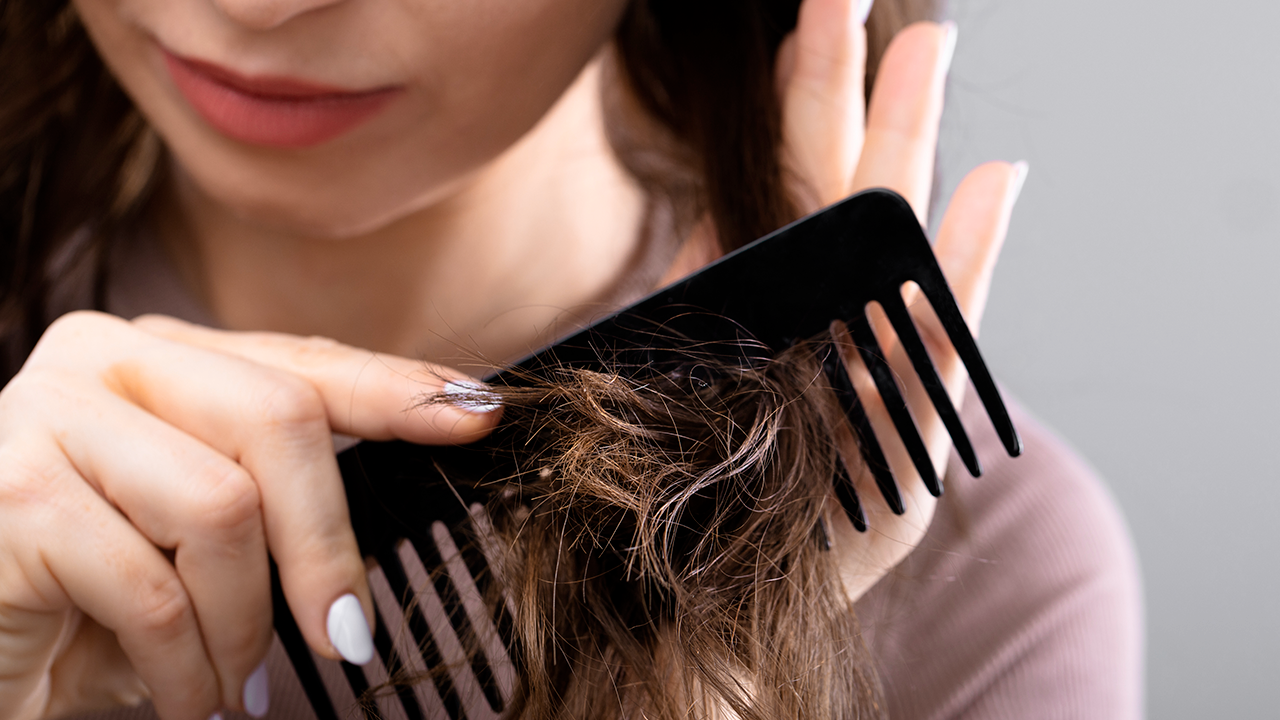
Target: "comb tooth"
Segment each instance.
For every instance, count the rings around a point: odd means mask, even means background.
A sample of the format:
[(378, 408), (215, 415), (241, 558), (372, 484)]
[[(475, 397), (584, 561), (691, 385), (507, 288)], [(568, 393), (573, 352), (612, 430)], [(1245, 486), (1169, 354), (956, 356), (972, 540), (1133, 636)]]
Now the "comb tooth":
[[(462, 543), (460, 551), (482, 598), (497, 597), (502, 594), (497, 587), (499, 580), (493, 571), (488, 558), (478, 543)], [(517, 673), (521, 671), (521, 655), (515, 647), (513, 610), (508, 604), (509, 598), (504, 597), (493, 604), (491, 619)], [(483, 507), (476, 506), (471, 511), (471, 526), (477, 538), (493, 533)]]
[[(377, 559), (390, 586), (404, 608), (409, 627), (420, 650), (427, 668), (434, 671), (445, 666), (444, 660), (418, 603), (411, 602), (414, 594), (403, 565), (392, 550), (378, 554)], [(450, 718), (455, 719), (464, 717), (460, 698), (447, 672), (433, 672), (432, 680)], [(426, 567), (438, 567), (440, 563), (433, 552), (429, 555), (423, 553), (415, 542), (414, 546)]]
[[(374, 645), (387, 671), (388, 677), (394, 681), (398, 674), (405, 669), (405, 663), (396, 650), (382, 613), (375, 605), (375, 626), (373, 636)], [(425, 716), (410, 686), (406, 685), (401, 685), (396, 688), (396, 693), (408, 720), (425, 720)]]
[(872, 377), (901, 440), (928, 491), (936, 497), (941, 495), (941, 488), (931, 460), (903, 398), (899, 391), (891, 369), (883, 357), (883, 353), (864, 313), (847, 324), (860, 355)]
[[(492, 660), (481, 649), (484, 644), (469, 613), (459, 588), (460, 581), (449, 573), (448, 562), (444, 566), (446, 572), (438, 573), (435, 583), (438, 595), (446, 607), (450, 622), (459, 638), (465, 645), (469, 644), (477, 649), (470, 662), (477, 681), (494, 713), (502, 713), (505, 703), (498, 685)], [(441, 557), (449, 557), (454, 563), (454, 571), (464, 574), (475, 585), (478, 557), (469, 563), (463, 550), (469, 543), (464, 541), (461, 548), (453, 537), (464, 530), (466, 521), (460, 519), (458, 523), (452, 526), (442, 523), (433, 526), (434, 543)], [(484, 596), (478, 584), (475, 589), (482, 603)]]
[[(497, 592), (494, 586), (498, 583), (483, 553), (471, 543), (464, 543), (458, 548), (482, 599), (496, 596)], [(498, 600), (492, 608), (491, 618), (502, 642), (509, 649), (513, 647), (514, 622), (505, 602)]]
[(837, 497), (841, 503), (856, 530), (860, 532), (866, 532), (868, 527), (866, 517), (851, 479), (845, 466), (842, 458), (837, 457), (833, 483)]
[[(424, 547), (415, 542), (411, 543), (423, 561), (425, 567), (438, 567), (440, 571), (430, 573), (436, 593), (446, 611), (448, 621), (464, 648), (479, 648), (480, 641), (467, 613), (462, 598), (448, 572), (436, 541), (426, 540)], [(477, 682), (493, 712), (501, 712), (505, 704), (499, 692), (494, 672), (485, 653), (478, 651), (471, 654), (469, 663)]]
[(1022, 442), (1013, 424), (997, 388), (945, 280), (940, 274), (929, 273), (919, 278), (913, 278), (927, 297), (963, 363), (997, 433), (1010, 456), (1016, 457), (1022, 453)]
[(885, 457), (850, 379), (843, 361), (835, 345), (830, 345), (824, 355), (823, 368), (857, 436), (860, 451), (891, 511), (900, 516), (906, 511), (900, 492), (892, 475)]
[(895, 331), (916, 372), (953, 441), (954, 446), (972, 477), (979, 477), (982, 473), (981, 465), (956, 411), (920, 337), (908, 310), (899, 293), (894, 292), (879, 301)]
[[(341, 667), (354, 695), (358, 699), (362, 698), (369, 689), (368, 681), (360, 667), (342, 660)], [(374, 703), (361, 703), (365, 720), (383, 720), (380, 712)], [(377, 618), (377, 611), (375, 607), (375, 615)]]
[(340, 720), (306, 643), (286, 603), (275, 562), (271, 560), (270, 565), (274, 615), (276, 630), (289, 658), (301, 686), (318, 720)]

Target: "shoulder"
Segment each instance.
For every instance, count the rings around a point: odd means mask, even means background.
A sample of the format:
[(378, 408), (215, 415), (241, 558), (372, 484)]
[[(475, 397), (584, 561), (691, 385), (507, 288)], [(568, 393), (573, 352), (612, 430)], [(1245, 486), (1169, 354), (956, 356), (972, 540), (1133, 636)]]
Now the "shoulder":
[(996, 440), (978, 400), (971, 396), (965, 401), (965, 424), (987, 469), (980, 479), (969, 478), (957, 458), (950, 462), (943, 499), (923, 544), (858, 603), (860, 617), (884, 684), (890, 718), (1136, 718), (1142, 715), (1142, 611), (1137, 565), (1130, 538), (1114, 501), (1094, 472), (1059, 439), (1016, 406), (1010, 407), (1026, 448), (1022, 458), (1009, 459)]

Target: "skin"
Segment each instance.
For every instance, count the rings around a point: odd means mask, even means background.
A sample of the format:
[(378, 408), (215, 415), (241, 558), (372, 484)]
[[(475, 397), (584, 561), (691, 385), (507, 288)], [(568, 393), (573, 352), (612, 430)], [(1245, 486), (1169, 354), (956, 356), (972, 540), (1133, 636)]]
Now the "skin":
[[(643, 198), (607, 150), (593, 62), (623, 7), (620, 0), (478, 0), (464, 4), (434, 0), (77, 0), (76, 6), (104, 58), (173, 152), (174, 170), (152, 220), (182, 276), (228, 331), (216, 331), (157, 316), (127, 322), (91, 312), (66, 316), (50, 328), (18, 376), (0, 394), (0, 717), (27, 720), (150, 697), (165, 720), (204, 720), (221, 708), (241, 709), (244, 681), (262, 661), (271, 638), (267, 551), (278, 561), (287, 600), (308, 642), (320, 655), (338, 657), (324, 630), (327, 607), (347, 592), (371, 607), (331, 448), (331, 433), (431, 443), (467, 442), (490, 430), (497, 417), (446, 406), (408, 413), (412, 398), (466, 374), (440, 364), (456, 361), (458, 343), (500, 362), (540, 346), (563, 309), (590, 306), (622, 275), (636, 239)], [(921, 23), (902, 32), (886, 54), (869, 108), (861, 100), (866, 38), (850, 0), (805, 0), (796, 32), (783, 46), (778, 82), (784, 109), (784, 150), (811, 210), (869, 186), (893, 187), (922, 214), (928, 206), (946, 66), (947, 27)], [(173, 88), (158, 58), (155, 39), (183, 53), (253, 73), (285, 74), (352, 88), (402, 84), (404, 96), (372, 122), (319, 147), (290, 151), (238, 144), (206, 126)], [(872, 530), (857, 534), (833, 499), (830, 524), (849, 597), (857, 598), (921, 540), (935, 505), (915, 475), (865, 373), (850, 355), (856, 383), (905, 495), (907, 515), (891, 515), (868, 477), (856, 478)], [(941, 225), (935, 252), (973, 329), (977, 326), (1021, 176), (1014, 165), (993, 162), (963, 180)], [(950, 443), (894, 342), (883, 342), (907, 388), (908, 400), (940, 469)], [(964, 372), (926, 309), (913, 305), (923, 335), (957, 403)], [(690, 237), (667, 278), (694, 270), (715, 254), (706, 232)]]

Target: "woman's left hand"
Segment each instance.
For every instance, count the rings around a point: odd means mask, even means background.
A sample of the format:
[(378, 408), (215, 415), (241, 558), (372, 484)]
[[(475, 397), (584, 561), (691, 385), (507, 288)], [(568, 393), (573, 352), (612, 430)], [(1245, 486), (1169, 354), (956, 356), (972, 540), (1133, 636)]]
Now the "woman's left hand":
[[(955, 24), (916, 23), (896, 35), (881, 61), (869, 106), (863, 99), (867, 39), (860, 10), (864, 0), (804, 0), (797, 28), (784, 42), (778, 58), (778, 86), (783, 108), (783, 161), (794, 182), (793, 191), (807, 213), (869, 187), (890, 188), (906, 198), (924, 225), (930, 201), (945, 83), (956, 38)], [(869, 531), (857, 533), (833, 495), (829, 503), (834, 545), (851, 600), (858, 598), (923, 540), (937, 502), (925, 488), (900, 441), (874, 385), (855, 351), (844, 354), (857, 390), (900, 487), (907, 513), (893, 515), (866, 471), (854, 481), (867, 515)], [(934, 249), (958, 303), (975, 335), (983, 312), (994, 265), (1005, 236), (1011, 211), (1026, 172), (1026, 164), (990, 163), (973, 170), (957, 188), (941, 224)], [(945, 468), (951, 445), (945, 429), (882, 314), (875, 312), (870, 316), (886, 356), (904, 387), (906, 400), (940, 476)], [(955, 406), (959, 407), (965, 388), (966, 372), (934, 315), (909, 284), (902, 292)]]

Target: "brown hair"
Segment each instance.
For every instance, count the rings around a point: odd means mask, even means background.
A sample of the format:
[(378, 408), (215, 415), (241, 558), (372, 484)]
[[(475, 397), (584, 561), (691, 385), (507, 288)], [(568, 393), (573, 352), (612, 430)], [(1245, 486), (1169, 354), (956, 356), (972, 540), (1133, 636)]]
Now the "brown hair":
[[(881, 715), (875, 677), (829, 553), (823, 553), (822, 508), (839, 455), (829, 429), (840, 425), (810, 348), (802, 346), (763, 366), (743, 369), (693, 357), (704, 373), (663, 372), (640, 384), (617, 374), (576, 372), (500, 391), (507, 418), (495, 439), (522, 437), (509, 451), (523, 495), (499, 500), (491, 510), (495, 531), (510, 550), (501, 563), (502, 580), (519, 597), (516, 653), (521, 675), (512, 717), (716, 717), (726, 708), (744, 718), (849, 718)], [(109, 242), (141, 218), (161, 167), (158, 141), (99, 60), (69, 3), (0, 0), (0, 296), (0, 363), (7, 382), (50, 322), (50, 293), (73, 267), (90, 267), (96, 303), (101, 307)], [(774, 58), (780, 42), (795, 24), (800, 0), (632, 0), (616, 34), (617, 107), (648, 120), (652, 133), (629, 134), (620, 122), (608, 128), (620, 158), (651, 194), (669, 204), (675, 234), (706, 215), (729, 250), (795, 218), (779, 157), (780, 110), (774, 87)], [(877, 0), (869, 25), (868, 81), (872, 81), (888, 39), (909, 21), (934, 17), (937, 0)]]
[[(0, 159), (0, 372), (5, 383), (12, 376), (53, 318), (49, 316), (51, 291), (67, 271), (105, 263), (107, 241), (138, 218), (154, 179), (159, 144), (131, 102), (104, 67), (69, 3), (0, 0)], [(101, 268), (86, 274), (97, 306), (103, 305), (105, 278)], [(70, 244), (77, 231), (83, 231), (90, 242)]]
[(822, 377), (820, 352), (829, 352), (832, 345), (801, 343), (772, 359), (747, 365), (687, 350), (660, 365), (598, 371), (562, 368), (493, 386), (493, 398), (504, 405), (503, 423), (483, 445), (485, 478), (468, 477), (465, 469), (440, 468), (453, 484), (484, 483), (497, 498), (487, 507), (492, 535), (477, 541), (497, 550), (492, 608), (514, 598), (511, 650), (518, 672), (507, 718), (741, 718), (745, 720), (871, 718), (883, 716), (879, 685), (851, 604), (839, 577), (824, 518), (833, 477), (841, 457), (842, 412)]

